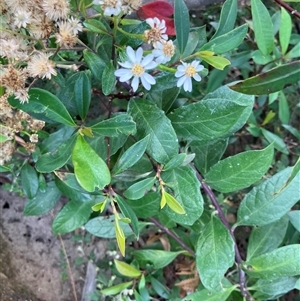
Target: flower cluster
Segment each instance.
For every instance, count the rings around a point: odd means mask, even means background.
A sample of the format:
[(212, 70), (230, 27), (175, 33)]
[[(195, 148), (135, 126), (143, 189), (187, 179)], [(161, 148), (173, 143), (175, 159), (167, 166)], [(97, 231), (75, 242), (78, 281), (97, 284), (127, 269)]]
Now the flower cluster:
[(93, 0), (93, 4), (96, 5), (100, 5), (103, 11), (103, 14), (107, 16), (115, 16), (121, 14), (119, 13), (125, 14), (129, 14), (133, 11), (138, 9), (141, 6), (142, 2), (141, 0)]

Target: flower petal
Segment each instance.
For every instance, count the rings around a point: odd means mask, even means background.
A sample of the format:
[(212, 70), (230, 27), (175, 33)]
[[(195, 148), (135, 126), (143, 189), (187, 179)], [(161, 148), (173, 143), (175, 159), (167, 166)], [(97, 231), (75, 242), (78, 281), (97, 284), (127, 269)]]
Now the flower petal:
[(118, 62), (118, 64), (125, 68), (132, 68), (133, 66), (133, 64), (131, 62), (127, 61), (125, 62)]
[(151, 75), (147, 73), (144, 73), (142, 77), (146, 80), (148, 80), (146, 81), (152, 85), (154, 85), (156, 82), (155, 78)]
[(185, 71), (176, 71), (175, 76), (176, 77), (181, 77), (185, 75)]
[(195, 80), (199, 82), (200, 80), (201, 82), (201, 76), (200, 75), (196, 73), (193, 77)]
[(135, 52), (131, 46), (127, 46), (126, 48), (126, 52), (129, 59), (132, 63), (135, 63), (136, 61), (136, 57)]
[(146, 90), (150, 90), (151, 88), (151, 87), (150, 83), (146, 80), (145, 75), (144, 73), (142, 77), (141, 75), (141, 80), (142, 84)]
[(142, 47), (139, 47), (136, 52), (136, 59), (135, 57), (136, 61), (134, 62), (138, 63), (141, 63), (142, 58), (143, 54), (143, 50)]
[(133, 89), (134, 92), (136, 92), (137, 88), (138, 90), (139, 82), (139, 77), (135, 76), (134, 75), (133, 81), (132, 79), (131, 85)]
[(191, 92), (192, 90), (192, 81), (190, 77), (187, 77), (185, 82), (184, 83), (183, 87), (186, 92)]
[(187, 78), (186, 76), (182, 76), (182, 77), (178, 79), (177, 83), (177, 87), (181, 87), (184, 83)]

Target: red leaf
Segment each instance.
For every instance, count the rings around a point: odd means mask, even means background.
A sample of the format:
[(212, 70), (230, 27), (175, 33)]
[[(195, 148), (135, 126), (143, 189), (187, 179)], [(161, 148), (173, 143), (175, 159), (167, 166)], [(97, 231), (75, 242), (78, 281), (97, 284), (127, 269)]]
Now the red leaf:
[(174, 9), (172, 5), (165, 1), (158, 0), (154, 0), (153, 2), (146, 4), (142, 6), (136, 11), (137, 15), (140, 19), (144, 20), (148, 18), (152, 18), (156, 17), (160, 20), (165, 20), (167, 29), (165, 34), (171, 35), (175, 35), (174, 20), (169, 16), (172, 16), (174, 12)]

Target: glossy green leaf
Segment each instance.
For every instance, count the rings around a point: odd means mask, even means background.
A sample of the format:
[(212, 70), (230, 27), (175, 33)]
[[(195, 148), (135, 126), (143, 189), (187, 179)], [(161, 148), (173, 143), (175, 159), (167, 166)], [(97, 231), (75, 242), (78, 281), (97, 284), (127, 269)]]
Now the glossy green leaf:
[(273, 24), (269, 13), (266, 7), (261, 0), (251, 0), (251, 10), (252, 14), (254, 31), (256, 42), (260, 51), (265, 55), (271, 53), (274, 47)]
[(164, 285), (159, 281), (155, 278), (151, 276), (150, 277), (150, 281), (153, 289), (159, 296), (163, 298), (168, 299), (171, 297), (170, 294), (170, 293), (166, 286)]
[(131, 99), (129, 103), (129, 113), (133, 118), (136, 123), (137, 129), (136, 137), (140, 139), (150, 134), (150, 139), (148, 144), (147, 151), (151, 157), (155, 160), (160, 163), (166, 163), (174, 156), (178, 153), (178, 143), (176, 134), (169, 120), (165, 115), (157, 106), (146, 100), (142, 99)]
[(193, 161), (197, 169), (200, 173), (204, 175), (209, 171), (210, 167), (214, 165), (220, 160), (224, 153), (227, 147), (228, 141), (227, 139), (223, 139), (219, 140), (205, 141), (201, 142), (195, 141), (191, 143), (191, 151), (196, 154), (194, 161)]
[(246, 195), (242, 201), (238, 210), (238, 218), (236, 226), (239, 225), (255, 225), (260, 226), (269, 224), (279, 219), (288, 212), (293, 205), (300, 199), (300, 192), (299, 188), (300, 176), (300, 171), (297, 175), (284, 189), (280, 191), (290, 175), (292, 168), (286, 168), (254, 188)]
[(46, 190), (42, 192), (43, 191), (38, 191), (37, 195), (32, 199), (28, 200), (25, 205), (24, 212), (23, 212), (25, 216), (31, 216), (42, 215), (49, 212), (51, 210), (52, 210), (60, 198), (61, 194), (59, 190), (56, 186), (54, 182), (49, 182), (47, 185)]
[(266, 279), (270, 280), (288, 276), (295, 276), (300, 274), (300, 244), (295, 244), (282, 247), (271, 252), (259, 256), (251, 259), (245, 262), (244, 265), (245, 270), (248, 275), (255, 278)]
[(114, 286), (112, 286), (108, 288), (101, 290), (101, 294), (106, 295), (104, 296), (114, 295), (119, 293), (133, 284), (133, 281), (128, 281), (130, 282), (126, 282), (118, 284)]
[(137, 217), (135, 213), (125, 200), (123, 199), (118, 195), (116, 195), (116, 198), (118, 206), (122, 213), (124, 217), (129, 218), (131, 222), (130, 222), (133, 232), (138, 239), (139, 235), (139, 226)]
[(115, 230), (116, 238), (118, 246), (119, 249), (122, 256), (125, 256), (125, 235), (123, 230), (120, 226), (119, 221), (118, 219), (115, 219)]
[(253, 150), (244, 152), (227, 158), (219, 162), (210, 168), (210, 170), (205, 177), (205, 182), (216, 190), (223, 193), (236, 191), (248, 187), (252, 184), (261, 179), (270, 167), (273, 159), (274, 151), (273, 145), (270, 145), (262, 150)]
[(187, 154), (185, 153), (180, 153), (176, 155), (173, 158), (163, 166), (163, 171), (166, 171), (174, 169), (180, 166), (184, 161), (187, 156)]
[(236, 286), (230, 286), (232, 287), (224, 288), (222, 291), (218, 292), (211, 292), (211, 291), (207, 289), (203, 289), (200, 291), (190, 294), (181, 300), (182, 301), (226, 301), (229, 296), (236, 288)]
[(132, 119), (128, 114), (122, 113), (105, 120), (102, 121), (92, 126), (91, 127), (92, 131), (103, 136), (114, 137), (115, 137), (121, 134), (132, 135), (130, 134), (135, 134), (136, 130), (136, 126), (134, 121)]
[(288, 213), (288, 217), (291, 223), (299, 233), (300, 231), (300, 210), (295, 210), (293, 211), (292, 211)]
[(234, 49), (240, 45), (243, 41), (247, 33), (248, 27), (245, 23), (244, 25), (238, 27), (227, 33), (217, 37), (207, 43), (200, 49), (201, 51), (208, 50), (213, 52), (216, 54), (222, 54), (230, 51)]
[(279, 33), (279, 37), (281, 48), (282, 55), (283, 54), (285, 54), (288, 48), (289, 42), (290, 44), (290, 40), (292, 29), (292, 22), (290, 14), (286, 10), (285, 8), (281, 7), (281, 19)]
[(154, 178), (152, 177), (153, 178), (148, 178), (138, 182), (132, 185), (123, 193), (125, 197), (131, 200), (137, 200), (143, 197), (147, 191), (151, 189), (153, 186), (156, 180), (155, 176)]
[(80, 73), (75, 83), (74, 88), (74, 98), (77, 111), (82, 120), (84, 120), (85, 119), (89, 109), (91, 100), (91, 83), (90, 79), (86, 73), (87, 72), (80, 72)]
[(279, 95), (280, 95), (279, 98), (279, 117), (280, 121), (284, 124), (289, 124), (290, 122), (290, 112), (289, 105), (284, 93), (281, 91)]
[(235, 256), (234, 247), (234, 242), (229, 232), (222, 223), (217, 216), (212, 216), (211, 221), (206, 226), (199, 237), (196, 249), (196, 263), (201, 281), (205, 288), (215, 292), (217, 291), (221, 291), (223, 286), (221, 282), (226, 271), (233, 265)]
[(237, 15), (237, 0), (228, 0), (223, 3), (221, 12), (220, 19), (216, 33), (213, 35), (212, 40), (217, 37), (227, 33), (231, 31), (234, 27)]
[(105, 25), (98, 20), (92, 19), (87, 19), (84, 23), (83, 21), (84, 26), (89, 30), (95, 33), (100, 34), (109, 34), (106, 29)]
[(261, 131), (263, 135), (269, 143), (273, 143), (275, 148), (276, 149), (280, 151), (285, 154), (289, 154), (287, 147), (282, 138), (281, 138), (277, 135), (265, 129), (261, 128)]
[(298, 82), (300, 77), (300, 61), (294, 61), (274, 68), (238, 83), (229, 87), (231, 89), (241, 93), (253, 95), (260, 95), (269, 94), (281, 90), (288, 85), (290, 85)]
[(242, 127), (246, 122), (252, 111), (252, 107), (254, 102), (254, 97), (245, 95), (231, 91), (228, 87), (224, 86), (217, 89), (217, 90), (206, 95), (203, 100), (198, 102), (187, 105), (176, 110), (172, 113), (168, 115), (177, 134), (178, 135), (186, 140), (195, 140), (200, 141), (207, 140), (211, 140), (224, 137), (228, 137)]
[(73, 135), (58, 147), (55, 151), (46, 153), (40, 156), (37, 161), (36, 164), (36, 170), (42, 173), (48, 173), (58, 169), (65, 165), (71, 157), (72, 152), (77, 136)]
[(95, 77), (97, 79), (100, 81), (102, 80), (102, 75), (104, 70), (106, 66), (106, 63), (96, 54), (86, 49), (84, 51), (83, 49), (83, 54), (84, 60), (88, 66), (92, 73)]
[(190, 26), (189, 13), (188, 9), (184, 1), (182, 0), (174, 0), (174, 20), (176, 35), (178, 45), (181, 55), (184, 51), (187, 44), (189, 33)]
[(30, 199), (34, 198), (36, 195), (38, 191), (39, 185), (38, 176), (35, 169), (27, 162), (28, 163), (24, 164), (21, 170), (21, 182), (23, 191), (26, 196)]
[(282, 218), (272, 223), (262, 226), (254, 228), (251, 232), (247, 249), (247, 260), (265, 253), (270, 252), (274, 250), (279, 247), (283, 240), (285, 236), (287, 229), (288, 224), (288, 220), (287, 216), (283, 216)]
[(171, 210), (170, 208), (166, 207), (165, 211), (167, 215), (171, 220), (181, 224), (188, 225), (192, 225), (195, 221), (199, 219), (203, 211), (203, 199), (200, 190), (200, 184), (197, 178), (193, 169), (189, 166), (184, 167), (180, 167), (169, 171), (164, 172), (163, 171), (161, 175), (164, 182), (171, 187), (173, 194), (175, 198), (181, 205), (185, 209), (186, 214), (178, 214)]
[(94, 200), (85, 201), (77, 200), (72, 200), (68, 202), (56, 216), (53, 222), (52, 227), (53, 232), (61, 234), (68, 233), (82, 226), (86, 223), (90, 216), (92, 212), (91, 207), (95, 204)]
[(8, 99), (10, 105), (17, 108), (30, 114), (31, 113), (38, 114), (39, 118), (43, 120), (44, 117), (48, 118), (56, 122), (67, 125), (74, 126), (76, 125), (66, 108), (60, 100), (54, 95), (48, 91), (37, 88), (33, 88), (28, 91), (29, 97), (29, 101), (24, 103), (20, 103), (18, 99), (12, 97)]
[(148, 135), (142, 139), (134, 144), (124, 152), (114, 167), (112, 173), (114, 174), (118, 174), (131, 167), (139, 161), (144, 154), (149, 142), (150, 136), (151, 135)]
[(293, 135), (299, 140), (300, 140), (300, 131), (297, 129), (289, 125), (285, 124), (283, 124), (282, 127), (283, 127), (289, 132)]
[(72, 153), (72, 160), (74, 167), (74, 171), (76, 178), (78, 182), (83, 188), (89, 192), (93, 192), (97, 188), (102, 189), (110, 183), (111, 179), (110, 172), (106, 164), (89, 145), (82, 136), (79, 135)]
[(139, 263), (141, 268), (144, 268), (148, 265), (152, 265), (153, 269), (160, 269), (166, 266), (170, 263), (180, 254), (184, 253), (186, 251), (170, 252), (160, 250), (156, 250), (146, 249), (144, 250), (140, 250), (134, 251), (132, 252), (134, 257), (138, 262)]
[(291, 173), (289, 177), (285, 183), (280, 189), (277, 193), (281, 192), (286, 186), (288, 186), (291, 181), (296, 177), (300, 170), (300, 157), (299, 157), (296, 163), (292, 168), (292, 169)]
[(102, 91), (104, 95), (109, 95), (112, 91), (115, 85), (116, 79), (115, 74), (114, 76), (115, 68), (112, 62), (111, 62), (107, 64), (103, 72), (102, 77)]
[(163, 191), (162, 194), (162, 198), (165, 198), (165, 201), (166, 203), (172, 211), (178, 214), (184, 214), (186, 213), (184, 209), (180, 203), (170, 194), (165, 191)]
[(136, 278), (140, 276), (141, 275), (141, 271), (140, 271), (134, 267), (126, 263), (115, 259), (114, 261), (116, 268), (120, 274), (127, 277)]

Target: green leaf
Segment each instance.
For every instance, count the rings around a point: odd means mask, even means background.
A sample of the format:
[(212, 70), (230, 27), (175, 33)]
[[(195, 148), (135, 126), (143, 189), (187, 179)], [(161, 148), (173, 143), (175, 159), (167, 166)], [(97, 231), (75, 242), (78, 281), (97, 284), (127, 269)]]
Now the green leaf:
[(188, 9), (184, 1), (182, 0), (175, 0), (174, 3), (174, 21), (177, 41), (180, 53), (182, 54), (184, 51), (187, 44), (189, 33), (190, 26), (189, 13)]
[(263, 135), (269, 143), (273, 143), (275, 148), (276, 149), (280, 151), (285, 154), (289, 154), (287, 147), (282, 138), (281, 138), (275, 134), (265, 129), (261, 128), (261, 131)]
[(211, 221), (206, 226), (199, 237), (196, 250), (196, 263), (201, 281), (204, 287), (212, 291), (221, 291), (223, 287), (221, 282), (226, 271), (233, 265), (235, 256), (234, 246), (234, 242), (229, 232), (222, 223), (217, 216), (212, 216)]
[(151, 265), (153, 269), (160, 269), (166, 266), (170, 263), (180, 254), (184, 253), (186, 251), (170, 252), (159, 250), (153, 250), (147, 249), (145, 250), (140, 250), (134, 251), (132, 252), (134, 257), (138, 262), (139, 263), (141, 268), (145, 268), (147, 265)]
[(178, 214), (184, 214), (186, 213), (184, 209), (180, 203), (171, 195), (165, 191), (163, 191), (162, 194), (162, 198), (165, 198), (165, 201), (166, 203), (172, 211)]
[(95, 33), (102, 34), (109, 34), (106, 29), (105, 25), (98, 20), (93, 19), (89, 19), (84, 22), (83, 23), (86, 28)]
[(247, 33), (248, 27), (245, 23), (244, 25), (238, 27), (227, 33), (217, 37), (211, 40), (207, 43), (200, 49), (201, 51), (208, 50), (213, 52), (216, 54), (222, 54), (230, 51), (234, 49), (240, 45), (244, 39)]
[(53, 222), (52, 229), (54, 233), (64, 234), (72, 231), (80, 227), (86, 223), (89, 218), (92, 211), (91, 208), (96, 202), (93, 200), (86, 201), (76, 200), (71, 200), (65, 205), (55, 218)]
[(113, 89), (115, 85), (116, 78), (114, 74), (115, 70), (115, 68), (111, 61), (110, 62), (110, 63), (106, 65), (102, 75), (102, 91), (104, 95), (109, 95)]
[(300, 44), (300, 42), (296, 44), (285, 56), (285, 58), (289, 59), (298, 58), (299, 58)]
[(49, 212), (52, 208), (53, 209), (56, 204), (60, 198), (61, 194), (54, 182), (49, 182), (45, 191), (38, 191), (37, 195), (32, 199), (28, 200), (25, 205), (24, 212), (23, 212), (25, 216), (31, 216), (42, 215)]
[(200, 190), (200, 184), (197, 178), (193, 169), (189, 166), (184, 167), (180, 167), (169, 171), (164, 172), (163, 171), (161, 175), (164, 182), (172, 188), (175, 199), (179, 202), (184, 209), (187, 214), (177, 214), (172, 210), (168, 208), (164, 209), (166, 213), (171, 220), (181, 224), (187, 225), (191, 225), (195, 223), (201, 215), (203, 211), (203, 199)]
[(21, 103), (18, 99), (10, 97), (8, 100), (10, 105), (30, 114), (31, 113), (38, 114), (39, 119), (46, 117), (56, 122), (67, 125), (72, 126), (76, 126), (76, 125), (66, 108), (60, 100), (54, 95), (48, 91), (37, 88), (33, 88), (28, 91), (29, 97), (29, 102)]
[(292, 22), (290, 14), (287, 12), (285, 8), (281, 7), (281, 19), (279, 33), (279, 37), (281, 48), (282, 55), (283, 54), (285, 54), (288, 48), (288, 47), (290, 40), (292, 29)]
[(112, 295), (118, 294), (119, 293), (133, 284), (133, 281), (128, 281), (130, 282), (126, 282), (118, 284), (102, 290), (101, 291), (102, 294), (107, 296)]
[(26, 196), (30, 199), (34, 198), (36, 195), (38, 191), (39, 185), (38, 176), (34, 168), (30, 165), (29, 166), (28, 162), (22, 167), (21, 172), (21, 182), (23, 191)]
[(134, 121), (132, 119), (128, 114), (123, 113), (117, 115), (113, 117), (100, 122), (92, 126), (91, 128), (93, 132), (102, 135), (102, 136), (115, 137), (121, 134), (132, 135), (130, 134), (135, 134), (136, 130), (136, 126)]
[(204, 61), (206, 62), (215, 68), (220, 70), (224, 70), (225, 67), (231, 64), (231, 62), (227, 59), (223, 57), (219, 56), (215, 56), (213, 52), (207, 51), (201, 51), (196, 55), (199, 57)]
[(287, 229), (288, 224), (288, 220), (287, 216), (284, 216), (280, 219), (272, 223), (252, 229), (247, 249), (247, 260), (265, 253), (270, 252), (276, 249), (282, 242), (285, 236)]
[(283, 124), (282, 127), (283, 127), (289, 132), (293, 135), (299, 140), (300, 140), (300, 134), (299, 130), (289, 125), (285, 124)]
[(236, 288), (236, 286), (230, 286), (232, 287), (224, 288), (222, 291), (218, 292), (211, 292), (210, 290), (206, 289), (190, 294), (181, 300), (182, 301), (226, 301), (229, 296)]
[(297, 175), (289, 184), (289, 185), (279, 192), (278, 191), (283, 187), (291, 172), (292, 168), (286, 168), (254, 188), (246, 195), (242, 201), (238, 210), (238, 220), (236, 226), (243, 225), (253, 225), (262, 226), (273, 222), (279, 219), (288, 212), (293, 205), (300, 199), (299, 183), (300, 179), (300, 171)]
[(131, 99), (129, 103), (129, 113), (133, 118), (136, 123), (137, 129), (136, 137), (140, 139), (150, 134), (150, 140), (148, 144), (147, 151), (152, 158), (156, 161), (160, 163), (166, 163), (174, 156), (178, 153), (178, 143), (176, 134), (169, 120), (165, 115), (157, 106), (146, 100), (142, 99)]
[(263, 279), (259, 279), (251, 288), (257, 291), (253, 294), (253, 297), (257, 300), (273, 300), (277, 299), (286, 293), (294, 289), (295, 285), (296, 285), (297, 279), (296, 277), (284, 277), (273, 280)]
[(209, 171), (210, 167), (217, 163), (220, 160), (224, 153), (227, 147), (228, 141), (228, 139), (223, 139), (221, 140), (204, 141), (202, 142), (195, 141), (190, 144), (191, 150), (192, 152), (196, 154), (194, 161), (193, 161), (197, 169), (200, 173), (204, 175)]
[(270, 280), (276, 279), (281, 277), (290, 276), (295, 276), (300, 274), (300, 244), (295, 244), (282, 247), (273, 251), (269, 253), (264, 254), (249, 260), (244, 263), (244, 267), (246, 271), (251, 277)]
[(8, 137), (2, 134), (0, 134), (0, 143), (2, 143), (8, 140)]
[(288, 217), (291, 223), (298, 232), (300, 232), (300, 210), (296, 210), (292, 211), (288, 213)]
[(182, 153), (175, 155), (172, 159), (163, 166), (163, 171), (166, 171), (174, 169), (180, 166), (184, 161), (187, 156), (187, 154), (185, 153)]
[(139, 236), (139, 227), (138, 220), (135, 213), (125, 200), (124, 200), (118, 195), (116, 195), (116, 197), (117, 203), (124, 217), (126, 217), (130, 219), (133, 232), (138, 239)]
[(165, 299), (169, 299), (171, 297), (170, 294), (169, 290), (159, 281), (153, 277), (151, 276), (150, 275), (150, 279), (153, 290), (161, 297)]
[(86, 73), (81, 71), (75, 83), (74, 88), (74, 98), (77, 110), (78, 113), (82, 120), (84, 120), (85, 119), (89, 109), (91, 100), (91, 83), (90, 79)]
[(211, 140), (223, 137), (227, 137), (231, 135), (243, 126), (246, 122), (252, 111), (252, 107), (254, 102), (254, 97), (246, 96), (239, 93), (233, 93), (228, 87), (224, 86), (213, 92), (206, 95), (203, 100), (198, 102), (187, 105), (176, 110), (172, 113), (168, 115), (177, 134), (178, 135), (186, 140), (196, 140), (200, 141), (207, 140)]
[(134, 144), (122, 154), (121, 158), (119, 159), (114, 167), (112, 172), (113, 174), (117, 174), (122, 172), (130, 167), (131, 167), (139, 161), (144, 154), (149, 142), (150, 135), (148, 135), (142, 139)]
[(106, 62), (101, 59), (98, 55), (86, 49), (84, 50), (83, 51), (84, 61), (85, 61), (92, 73), (95, 77), (97, 79), (100, 81), (102, 80), (102, 75), (104, 70), (106, 66)]
[(290, 120), (290, 112), (289, 105), (284, 93), (281, 91), (279, 95), (279, 117), (280, 121), (284, 124), (289, 124)]
[(123, 193), (125, 197), (131, 200), (136, 200), (142, 198), (148, 190), (150, 190), (153, 186), (156, 180), (155, 176), (154, 178), (152, 177), (153, 178), (148, 178), (138, 182), (132, 185)]
[(66, 164), (70, 158), (71, 156), (73, 147), (74, 147), (77, 136), (73, 135), (63, 143), (55, 150), (44, 154), (39, 157), (36, 163), (36, 170), (42, 173), (49, 173), (60, 168)]
[(220, 19), (216, 33), (213, 35), (212, 40), (217, 37), (227, 33), (231, 31), (234, 27), (237, 15), (237, 0), (228, 0), (223, 3), (221, 12)]
[(271, 165), (273, 159), (274, 151), (273, 145), (272, 144), (262, 150), (253, 150), (244, 152), (227, 158), (219, 162), (210, 168), (210, 171), (206, 174), (205, 181), (206, 183), (216, 190), (223, 193), (236, 191), (250, 186), (252, 184), (261, 179), (262, 177), (267, 171)]
[(288, 179), (285, 183), (280, 189), (277, 193), (284, 189), (297, 175), (300, 170), (300, 157), (299, 157), (296, 163), (293, 167), (290, 175)]
[(294, 61), (274, 68), (238, 83), (229, 87), (231, 89), (241, 93), (253, 95), (263, 95), (272, 93), (281, 90), (288, 85), (290, 85), (298, 82), (300, 77), (300, 61)]
[(267, 9), (261, 0), (251, 0), (251, 9), (253, 21), (253, 26), (257, 45), (260, 51), (265, 55), (271, 53), (274, 47), (273, 24), (269, 13)]
[(118, 260), (114, 260), (114, 261), (116, 268), (120, 274), (127, 277), (136, 278), (140, 276), (141, 275), (141, 271), (140, 271), (134, 267), (124, 262)]
[(118, 219), (115, 219), (115, 230), (116, 238), (118, 246), (119, 249), (122, 256), (125, 256), (125, 235), (123, 230), (120, 226), (119, 221)]
[(72, 160), (74, 167), (74, 171), (76, 178), (78, 182), (85, 190), (89, 192), (93, 192), (97, 186), (100, 190), (110, 183), (111, 179), (110, 172), (106, 164), (89, 145), (82, 136), (79, 135), (72, 153)]

